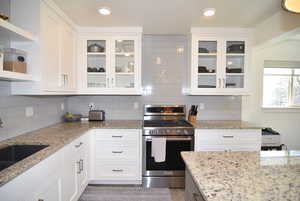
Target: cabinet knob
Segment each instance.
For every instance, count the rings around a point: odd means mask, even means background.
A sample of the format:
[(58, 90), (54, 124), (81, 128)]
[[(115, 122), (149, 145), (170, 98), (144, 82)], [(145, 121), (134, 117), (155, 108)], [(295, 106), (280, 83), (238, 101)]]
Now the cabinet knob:
[(38, 199), (38, 201), (44, 201), (44, 199)]

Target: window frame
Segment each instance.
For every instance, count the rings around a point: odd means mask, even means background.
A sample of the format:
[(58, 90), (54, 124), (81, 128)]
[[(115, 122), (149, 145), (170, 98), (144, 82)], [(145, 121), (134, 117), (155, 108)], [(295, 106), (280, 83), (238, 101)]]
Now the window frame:
[[(293, 102), (294, 94), (294, 90), (293, 85), (294, 87), (294, 77), (300, 77), (300, 74), (295, 74), (295, 70), (300, 70), (300, 67), (298, 68), (277, 67), (276, 67), (264, 67), (263, 73), (263, 82), (262, 93), (263, 91), (262, 98), (262, 108), (276, 108), (280, 109), (291, 108), (300, 108), (300, 104), (294, 104)], [(288, 90), (288, 101), (287, 106), (268, 106), (264, 105), (264, 94), (265, 76), (276, 76), (289, 77)], [(273, 69), (277, 69), (275, 68), (282, 69), (287, 69), (291, 70), (291, 74), (277, 74), (265, 73), (265, 71), (264, 71), (266, 68)]]

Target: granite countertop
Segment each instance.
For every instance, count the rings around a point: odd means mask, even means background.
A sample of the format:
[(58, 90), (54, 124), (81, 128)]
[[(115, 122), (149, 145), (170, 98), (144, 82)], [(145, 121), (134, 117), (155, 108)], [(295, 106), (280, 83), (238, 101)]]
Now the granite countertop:
[(292, 201), (300, 201), (300, 151), (269, 151), (267, 152), (183, 152), (182, 156), (196, 184), (206, 201)]
[(35, 165), (57, 151), (61, 148), (75, 140), (77, 138), (81, 136), (91, 129), (142, 129), (142, 121), (136, 120), (108, 120), (103, 122), (88, 122), (66, 123), (60, 123), (15, 137), (0, 142), (0, 148), (12, 145), (19, 144), (40, 144), (49, 145), (48, 147), (28, 157), (5, 169), (0, 172), (0, 187), (14, 178)]
[(262, 127), (257, 126), (253, 125), (250, 123), (245, 121), (235, 120), (198, 120), (197, 122), (193, 123), (192, 123), (196, 129), (261, 129)]

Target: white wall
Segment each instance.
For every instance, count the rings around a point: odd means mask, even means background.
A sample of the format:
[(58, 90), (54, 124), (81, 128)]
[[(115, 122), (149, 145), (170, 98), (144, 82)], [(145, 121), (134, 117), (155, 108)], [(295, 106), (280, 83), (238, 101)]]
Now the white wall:
[(255, 27), (255, 42), (254, 42), (256, 45), (260, 43), (266, 42), (266, 41), (281, 35), (284, 33), (288, 32), (298, 27), (300, 27), (300, 15), (298, 14), (289, 13), (289, 12), (282, 10), (279, 11), (272, 16), (268, 18), (260, 23)]
[(247, 121), (254, 122), (264, 127), (271, 127), (278, 131), (282, 134), (282, 142), (288, 146), (288, 149), (300, 149), (300, 109), (261, 109), (262, 104), (263, 84), (263, 75), (264, 61), (267, 60), (294, 61), (300, 61), (300, 41), (291, 40), (289, 41), (281, 42), (270, 47), (262, 49), (255, 49), (253, 53), (251, 69), (251, 89), (252, 93), (251, 96), (243, 97), (242, 106), (242, 119)]

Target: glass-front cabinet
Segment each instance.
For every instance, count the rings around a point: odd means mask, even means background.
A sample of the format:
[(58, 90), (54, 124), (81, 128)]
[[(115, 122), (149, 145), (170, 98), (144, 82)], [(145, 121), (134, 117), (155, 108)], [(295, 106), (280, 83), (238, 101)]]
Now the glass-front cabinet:
[(243, 37), (241, 37), (236, 33), (231, 34), (229, 30), (222, 34), (222, 31), (218, 30), (214, 34), (208, 33), (203, 34), (198, 29), (196, 34), (192, 32), (191, 43), (191, 68), (190, 87), (189, 94), (194, 95), (243, 95), (247, 94), (246, 82), (247, 64), (247, 60), (249, 52), (249, 40), (243, 32)]
[(135, 34), (137, 35), (123, 36), (125, 35), (117, 36), (113, 35), (101, 37), (99, 36), (91, 36), (82, 38), (78, 48), (83, 53), (80, 57), (79, 62), (80, 71), (79, 78), (82, 81), (80, 89), (80, 93), (84, 94), (88, 94), (137, 95), (141, 95), (141, 34)]

